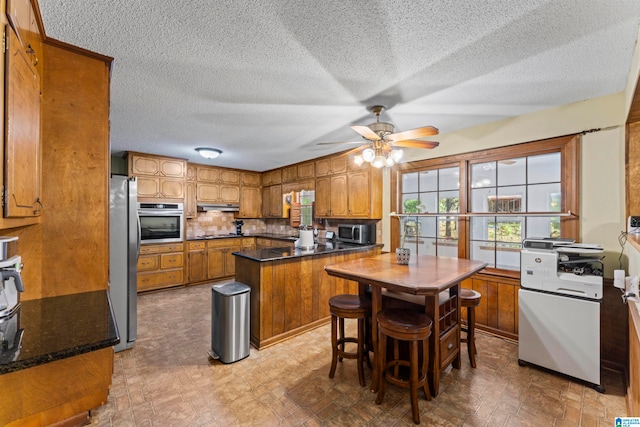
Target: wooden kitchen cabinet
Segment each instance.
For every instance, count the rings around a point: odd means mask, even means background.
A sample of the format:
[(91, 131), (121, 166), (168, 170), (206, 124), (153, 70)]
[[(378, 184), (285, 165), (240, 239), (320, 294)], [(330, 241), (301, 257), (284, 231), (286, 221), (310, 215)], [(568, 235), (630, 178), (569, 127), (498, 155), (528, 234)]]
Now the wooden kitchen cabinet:
[(206, 182), (224, 184), (231, 184), (240, 185), (240, 172), (236, 170), (221, 168), (202, 166), (197, 166), (196, 174), (198, 182)]
[(4, 191), (5, 198), (4, 218), (26, 218), (39, 216), (42, 208), (41, 197), (41, 111), (42, 101), (40, 77), (32, 62), (33, 56), (28, 55), (15, 33), (9, 29), (7, 38), (8, 44), (5, 58), (6, 104)]
[(377, 169), (368, 169), (341, 174), (331, 175), (316, 178), (315, 185), (315, 218), (346, 218), (379, 219), (382, 215), (382, 178), (381, 171)]
[(256, 238), (251, 237), (249, 238), (242, 238), (241, 245), (241, 251), (251, 250), (255, 250), (256, 248)]
[(137, 277), (138, 285), (138, 292), (153, 290), (180, 285), (184, 284), (184, 244), (180, 243), (173, 244), (158, 244), (142, 245), (140, 249), (140, 255), (138, 261), (138, 273)]
[(258, 218), (262, 217), (262, 189), (259, 187), (250, 187), (242, 186), (240, 189), (240, 209), (237, 215), (237, 218)]
[(201, 282), (207, 279), (207, 260), (206, 241), (188, 242), (188, 282), (191, 283)]
[(323, 176), (327, 176), (335, 174), (339, 174), (347, 172), (347, 167), (348, 157), (343, 155), (341, 156), (336, 156), (328, 157), (320, 159), (315, 162), (315, 177)]
[(206, 203), (233, 203), (237, 204), (240, 203), (240, 187), (236, 185), (224, 184), (216, 184), (197, 181), (196, 186), (196, 201)]
[(187, 167), (185, 160), (162, 157), (158, 156), (146, 155), (139, 153), (128, 153), (128, 170), (129, 176), (136, 176), (139, 201), (171, 200), (177, 202), (184, 202), (185, 196), (185, 178)]
[(283, 211), (282, 210), (282, 185), (270, 185), (272, 186), (262, 187), (262, 216), (265, 218), (282, 218)]
[(276, 169), (267, 171), (262, 174), (262, 185), (265, 186), (277, 185), (282, 183), (282, 169)]
[(6, 8), (8, 20), (11, 26), (18, 35), (19, 41), (21, 42), (23, 49), (29, 58), (29, 61), (36, 70), (38, 77), (38, 84), (41, 85), (43, 73), (44, 58), (43, 51), (43, 38), (37, 20), (37, 16), (30, 0), (7, 0), (7, 6)]
[(207, 259), (208, 271), (207, 278), (211, 280), (235, 275), (235, 256), (231, 254), (241, 250), (241, 239), (233, 238), (228, 239), (215, 239), (207, 241)]
[(254, 172), (242, 171), (240, 177), (240, 183), (242, 186), (257, 187), (261, 187), (261, 177), (260, 173)]
[(196, 182), (191, 181), (187, 181), (185, 185), (185, 197), (184, 210), (185, 218), (193, 218), (197, 217), (196, 185)]

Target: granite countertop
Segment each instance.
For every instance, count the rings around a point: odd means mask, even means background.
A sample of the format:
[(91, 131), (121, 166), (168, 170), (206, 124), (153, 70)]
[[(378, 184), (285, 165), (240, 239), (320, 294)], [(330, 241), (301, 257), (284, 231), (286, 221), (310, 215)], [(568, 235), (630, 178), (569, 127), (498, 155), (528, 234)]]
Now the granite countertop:
[(345, 251), (362, 250), (367, 250), (378, 245), (382, 248), (383, 244), (361, 245), (343, 242), (331, 242), (321, 241), (312, 249), (305, 249), (289, 247), (274, 247), (254, 250), (250, 250), (237, 252), (233, 252), (233, 255), (249, 259), (260, 262), (308, 256), (313, 255), (322, 255)]
[(103, 290), (26, 301), (22, 302), (20, 307), (12, 316), (0, 319), (0, 375), (112, 346), (120, 342), (107, 291)]
[(265, 233), (243, 233), (242, 235), (232, 234), (211, 235), (206, 237), (202, 236), (196, 236), (185, 240), (190, 241), (194, 241), (207, 240), (229, 238), (257, 237), (266, 238), (289, 241), (294, 241), (298, 239), (298, 237), (291, 234), (285, 234), (269, 233), (263, 232)]

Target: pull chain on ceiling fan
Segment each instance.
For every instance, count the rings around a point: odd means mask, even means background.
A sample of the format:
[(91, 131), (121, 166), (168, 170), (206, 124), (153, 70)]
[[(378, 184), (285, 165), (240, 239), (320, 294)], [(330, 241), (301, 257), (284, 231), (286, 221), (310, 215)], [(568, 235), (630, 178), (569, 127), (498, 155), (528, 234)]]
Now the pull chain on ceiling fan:
[[(361, 164), (366, 161), (371, 163), (375, 167), (380, 168), (384, 166), (392, 166), (402, 158), (403, 153), (401, 149), (394, 149), (399, 147), (432, 149), (440, 144), (434, 141), (423, 141), (414, 139), (430, 136), (437, 135), (439, 132), (437, 128), (431, 126), (427, 126), (393, 134), (394, 126), (390, 123), (380, 122), (379, 118), (381, 113), (385, 107), (380, 105), (376, 105), (367, 109), (376, 115), (376, 122), (366, 126), (356, 125), (350, 127), (370, 143), (352, 150), (357, 151), (363, 149), (361, 155), (357, 155), (354, 160), (357, 164)], [(337, 143), (321, 143), (318, 145), (333, 144)], [(348, 143), (361, 143), (359, 142), (345, 142)]]

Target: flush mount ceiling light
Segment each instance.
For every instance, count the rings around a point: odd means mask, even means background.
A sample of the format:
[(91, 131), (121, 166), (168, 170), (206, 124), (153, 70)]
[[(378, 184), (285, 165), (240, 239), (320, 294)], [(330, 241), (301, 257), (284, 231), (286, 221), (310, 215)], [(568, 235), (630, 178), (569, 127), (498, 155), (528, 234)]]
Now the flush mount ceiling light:
[(196, 148), (195, 150), (203, 157), (209, 159), (213, 159), (218, 157), (222, 152), (221, 150), (212, 148), (200, 147), (202, 148)]

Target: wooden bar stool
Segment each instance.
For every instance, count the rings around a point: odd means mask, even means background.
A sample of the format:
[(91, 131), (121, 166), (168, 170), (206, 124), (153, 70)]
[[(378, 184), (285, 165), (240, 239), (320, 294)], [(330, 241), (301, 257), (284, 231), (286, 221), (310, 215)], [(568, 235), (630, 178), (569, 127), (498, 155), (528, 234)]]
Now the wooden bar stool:
[(467, 312), (467, 325), (461, 327), (461, 331), (466, 332), (466, 337), (459, 341), (467, 343), (468, 353), (472, 368), (477, 368), (476, 360), (477, 352), (475, 344), (475, 307), (479, 306), (481, 301), (481, 294), (474, 290), (460, 287), (460, 306), (466, 308)]
[[(419, 424), (418, 393), (418, 387), (423, 389), (427, 400), (431, 400), (428, 378), (429, 347), (428, 340), (431, 334), (432, 320), (426, 314), (415, 311), (400, 309), (384, 309), (377, 315), (378, 329), (378, 351), (376, 358), (378, 364), (379, 380), (378, 393), (376, 399), (376, 404), (381, 404), (383, 400), (387, 382), (410, 390), (410, 394), (412, 413), (414, 423)], [(410, 349), (408, 361), (400, 359), (398, 341), (408, 341)], [(392, 338), (393, 342), (394, 355), (392, 360), (387, 361), (386, 355), (387, 345), (387, 337)], [(409, 367), (409, 380), (405, 379), (400, 376), (400, 366)], [(418, 346), (422, 342), (422, 359), (420, 364)]]
[[(332, 360), (329, 378), (333, 378), (335, 373), (337, 362), (344, 358), (349, 359), (357, 359), (357, 363), (359, 382), (361, 386), (365, 386), (364, 371), (363, 365), (365, 360), (368, 366), (371, 367), (371, 363), (368, 354), (369, 348), (366, 342), (366, 323), (367, 317), (371, 318), (371, 300), (356, 295), (344, 294), (334, 296), (330, 298), (329, 302), (331, 318)], [(344, 329), (344, 319), (357, 319), (357, 337), (346, 337)], [(354, 353), (345, 351), (345, 343), (357, 343), (357, 349)], [(338, 335), (338, 323), (340, 335)]]

